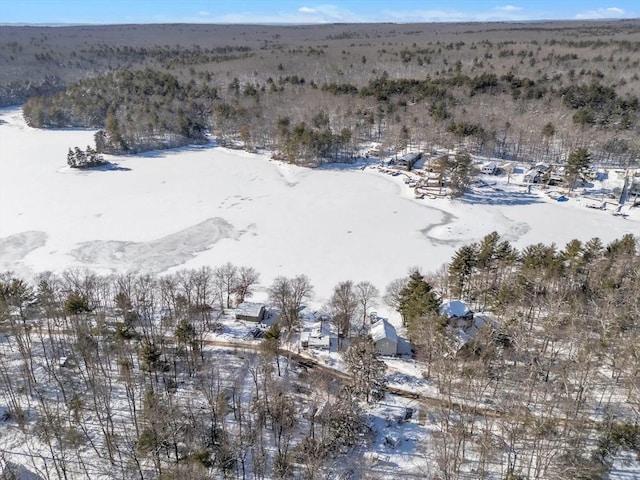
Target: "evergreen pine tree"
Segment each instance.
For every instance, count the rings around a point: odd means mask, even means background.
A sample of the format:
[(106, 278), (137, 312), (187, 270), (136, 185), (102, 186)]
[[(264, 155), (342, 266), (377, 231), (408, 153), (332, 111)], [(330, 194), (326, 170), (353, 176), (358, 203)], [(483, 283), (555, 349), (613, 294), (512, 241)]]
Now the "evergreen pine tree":
[(476, 244), (462, 246), (458, 251), (456, 251), (449, 266), (450, 289), (453, 297), (461, 298), (466, 296), (467, 291), (468, 293), (472, 273), (476, 265), (478, 256)]
[(440, 301), (430, 284), (426, 282), (422, 274), (416, 270), (409, 276), (409, 280), (406, 286), (400, 291), (400, 310), (404, 323), (410, 330), (417, 327), (421, 319), (431, 314), (437, 314), (440, 307)]
[(74, 152), (71, 148), (69, 148), (67, 156), (67, 162), (70, 167), (75, 168), (77, 165), (76, 156)]
[(573, 190), (579, 177), (585, 174), (591, 165), (591, 154), (586, 148), (580, 147), (569, 154), (567, 161), (566, 170), (569, 186), (569, 193)]

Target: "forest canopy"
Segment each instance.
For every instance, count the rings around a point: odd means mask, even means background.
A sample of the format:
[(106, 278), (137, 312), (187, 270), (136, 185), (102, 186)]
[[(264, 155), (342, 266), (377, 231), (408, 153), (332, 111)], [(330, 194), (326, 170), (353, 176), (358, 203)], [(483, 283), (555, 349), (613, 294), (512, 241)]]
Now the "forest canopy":
[[(589, 22), (539, 23), (513, 26), (498, 24), (387, 25), (333, 25), (297, 27), (251, 26), (97, 26), (82, 30), (68, 27), (45, 30), (9, 27), (16, 40), (0, 45), (0, 62), (10, 68), (0, 70), (0, 104), (26, 97), (25, 116), (32, 127), (78, 126), (102, 129), (96, 149), (107, 152), (131, 152), (201, 142), (210, 137), (222, 144), (249, 149), (265, 146), (287, 160), (302, 163), (348, 160), (376, 141), (387, 155), (414, 149), (445, 148), (494, 157), (536, 162), (563, 163), (570, 151), (583, 147), (592, 152), (594, 163), (605, 162), (625, 166), (639, 157), (640, 27), (636, 20), (621, 22)], [(175, 41), (175, 45), (154, 44), (164, 36)]]

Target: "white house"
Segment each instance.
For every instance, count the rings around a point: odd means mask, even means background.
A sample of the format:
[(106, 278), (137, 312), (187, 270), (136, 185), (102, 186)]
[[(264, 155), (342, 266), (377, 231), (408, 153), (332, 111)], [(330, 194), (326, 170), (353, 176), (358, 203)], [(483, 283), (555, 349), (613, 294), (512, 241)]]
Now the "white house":
[(307, 348), (325, 350), (329, 350), (331, 343), (331, 335), (323, 335), (317, 332), (302, 332), (300, 335), (300, 340), (302, 348), (307, 349)]
[(394, 326), (389, 323), (386, 319), (382, 318), (372, 325), (369, 333), (373, 340), (378, 353), (382, 355), (396, 355), (398, 344), (398, 337)]

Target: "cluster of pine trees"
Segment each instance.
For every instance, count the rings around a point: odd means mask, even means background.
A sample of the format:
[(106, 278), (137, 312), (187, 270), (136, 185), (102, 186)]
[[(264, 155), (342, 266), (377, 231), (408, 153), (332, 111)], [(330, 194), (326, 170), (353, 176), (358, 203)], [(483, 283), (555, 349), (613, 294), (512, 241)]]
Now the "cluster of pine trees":
[(83, 151), (77, 146), (73, 149), (69, 148), (67, 156), (67, 164), (72, 168), (89, 168), (106, 164), (103, 156), (98, 154), (96, 150), (89, 146)]
[[(607, 478), (615, 456), (624, 449), (640, 455), (640, 391), (638, 381), (640, 373), (640, 251), (637, 239), (630, 234), (605, 245), (597, 238), (584, 242), (573, 240), (561, 249), (555, 245), (533, 244), (519, 251), (494, 231), (480, 241), (460, 248), (443, 271), (426, 275), (416, 272), (389, 284), (384, 300), (400, 312), (417, 355), (425, 364), (425, 374), (449, 401), (448, 408), (434, 414), (443, 427), (443, 437), (435, 441), (440, 457), (440, 474), (454, 479), (463, 473), (466, 450), (479, 453), (478, 476), (483, 479), (496, 453), (493, 438), (497, 431), (503, 443), (502, 478)], [(478, 322), (450, 320), (439, 314), (442, 299), (462, 299), (476, 312), (473, 317)], [(499, 418), (484, 415), (488, 411), (499, 412)]]

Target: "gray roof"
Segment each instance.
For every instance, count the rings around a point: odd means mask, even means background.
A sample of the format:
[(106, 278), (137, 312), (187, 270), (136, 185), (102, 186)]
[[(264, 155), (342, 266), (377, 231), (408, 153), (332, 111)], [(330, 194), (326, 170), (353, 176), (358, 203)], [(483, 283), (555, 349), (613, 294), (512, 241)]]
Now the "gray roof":
[(375, 343), (376, 342), (385, 338), (397, 343), (397, 334), (394, 326), (390, 324), (387, 320), (383, 318), (378, 321), (374, 324), (372, 326), (369, 333)]
[(261, 311), (266, 305), (262, 303), (244, 302), (237, 306), (236, 312), (236, 316), (240, 315), (252, 317), (259, 317)]

